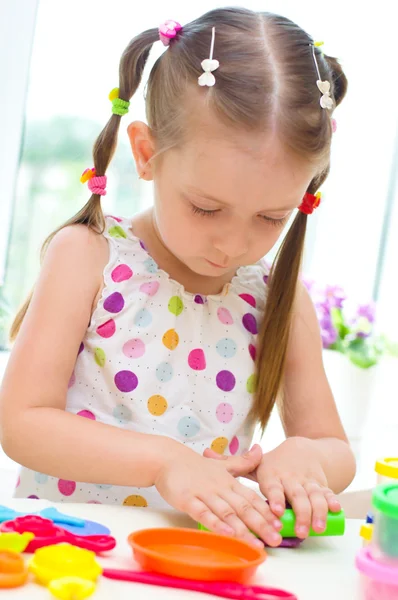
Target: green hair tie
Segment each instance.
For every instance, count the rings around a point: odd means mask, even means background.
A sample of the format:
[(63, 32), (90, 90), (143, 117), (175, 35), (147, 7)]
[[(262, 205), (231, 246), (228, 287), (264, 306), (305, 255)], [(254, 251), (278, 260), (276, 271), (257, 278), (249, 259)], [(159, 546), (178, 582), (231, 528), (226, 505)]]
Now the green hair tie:
[(119, 98), (119, 88), (115, 88), (109, 93), (109, 98), (112, 103), (112, 113), (121, 116), (127, 114), (129, 110), (130, 102)]

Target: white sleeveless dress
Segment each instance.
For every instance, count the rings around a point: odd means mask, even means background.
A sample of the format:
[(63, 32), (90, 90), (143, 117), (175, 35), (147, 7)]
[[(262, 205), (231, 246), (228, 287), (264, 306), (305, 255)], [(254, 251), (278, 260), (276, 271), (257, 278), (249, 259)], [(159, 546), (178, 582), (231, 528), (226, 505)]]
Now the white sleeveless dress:
[[(168, 436), (184, 444), (201, 454), (207, 446), (220, 453), (234, 455), (243, 453), (250, 445), (255, 424), (248, 419), (255, 387), (254, 363), (258, 326), (263, 314), (266, 300), (268, 268), (264, 262), (240, 269), (221, 294), (207, 296), (191, 294), (159, 268), (146, 250), (144, 244), (132, 233), (130, 220), (107, 216), (105, 235), (109, 243), (110, 259), (104, 270), (104, 289), (83, 340), (69, 384), (66, 410), (90, 419), (135, 432)], [(22, 467), (14, 497), (46, 498), (52, 501), (118, 504), (164, 508), (169, 507), (154, 488), (111, 486), (105, 480), (96, 484), (63, 480)], [(98, 461), (106, 450), (106, 438), (98, 448)]]

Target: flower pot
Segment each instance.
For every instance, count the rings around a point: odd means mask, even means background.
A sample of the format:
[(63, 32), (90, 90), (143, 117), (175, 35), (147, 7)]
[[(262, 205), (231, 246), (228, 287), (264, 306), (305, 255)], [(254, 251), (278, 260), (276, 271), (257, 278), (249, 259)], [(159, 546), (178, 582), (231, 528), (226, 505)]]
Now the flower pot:
[(331, 387), (341, 420), (355, 456), (358, 458), (361, 441), (369, 413), (371, 401), (375, 394), (379, 367), (378, 364), (367, 369), (363, 369), (353, 364), (347, 356), (332, 350), (323, 350), (323, 356), (324, 366), (329, 383)]

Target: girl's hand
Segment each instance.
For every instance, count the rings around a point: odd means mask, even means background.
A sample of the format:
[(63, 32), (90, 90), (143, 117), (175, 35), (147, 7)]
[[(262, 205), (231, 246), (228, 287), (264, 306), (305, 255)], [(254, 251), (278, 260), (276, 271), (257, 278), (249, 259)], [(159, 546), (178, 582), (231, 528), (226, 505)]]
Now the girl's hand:
[(254, 471), (263, 458), (260, 446), (255, 446), (244, 456), (232, 457), (227, 461), (207, 459), (182, 446), (172, 457), (166, 460), (155, 481), (155, 486), (163, 498), (176, 509), (185, 512), (192, 518), (214, 532), (226, 535), (233, 535), (261, 547), (264, 546), (249, 530), (254, 532), (269, 545), (276, 546), (281, 542), (281, 536), (275, 531), (275, 526), (280, 529), (281, 525), (264, 500), (254, 491), (247, 488), (237, 481), (235, 477), (244, 476)]
[[(271, 452), (264, 454), (260, 463), (254, 472), (249, 475), (250, 479), (255, 479), (259, 484), (261, 491), (268, 500), (272, 512), (278, 517), (282, 516), (286, 508), (286, 499), (291, 505), (296, 516), (296, 536), (303, 539), (308, 536), (310, 525), (318, 534), (326, 529), (326, 519), (328, 511), (337, 512), (341, 510), (340, 504), (332, 490), (328, 488), (328, 484), (325, 474), (317, 456), (312, 440), (298, 437), (293, 437), (288, 439)], [(207, 449), (204, 455), (213, 460), (217, 458), (211, 450)], [(231, 457), (217, 457), (227, 463)]]

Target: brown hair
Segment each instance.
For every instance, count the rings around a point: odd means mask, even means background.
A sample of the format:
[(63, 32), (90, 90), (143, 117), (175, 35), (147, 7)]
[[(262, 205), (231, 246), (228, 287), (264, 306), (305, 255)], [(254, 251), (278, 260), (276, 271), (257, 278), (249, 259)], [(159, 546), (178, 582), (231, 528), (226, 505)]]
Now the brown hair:
[[(146, 103), (147, 119), (159, 153), (183, 142), (187, 129), (184, 108), (184, 92), (196, 90), (197, 97), (206, 95), (209, 108), (230, 127), (262, 132), (275, 128), (287, 149), (316, 165), (318, 174), (307, 190), (314, 193), (326, 179), (329, 169), (332, 112), (321, 108), (319, 91), (316, 84), (318, 78), (312, 54), (313, 39), (296, 24), (281, 16), (238, 8), (215, 9), (184, 26), (152, 68), (147, 86)], [(304, 214), (298, 213), (281, 246), (270, 272), (266, 310), (260, 331), (257, 358), (257, 389), (252, 414), (264, 428), (277, 398), (281, 392), (291, 321), (303, 251), (307, 218)], [(131, 41), (121, 57), (119, 75), (119, 98), (129, 101), (139, 86), (147, 59), (153, 44), (159, 39), (158, 29), (154, 28), (143, 32)], [(105, 174), (116, 148), (120, 117), (113, 114), (94, 144), (93, 157), (97, 175)], [(325, 55), (316, 47), (315, 54), (322, 80), (330, 80), (333, 103), (338, 106), (346, 93), (347, 81), (338, 61)], [(94, 194), (80, 212), (63, 226), (82, 223), (99, 233), (103, 232), (104, 222), (99, 196)], [(209, 55), (212, 27), (216, 28), (214, 56), (221, 63), (216, 75), (216, 85), (211, 88), (200, 88), (196, 83), (201, 72), (201, 61)], [(16, 336), (29, 304), (29, 298), (16, 317), (11, 330), (12, 340)], [(55, 232), (46, 241), (43, 247), (45, 251)]]

